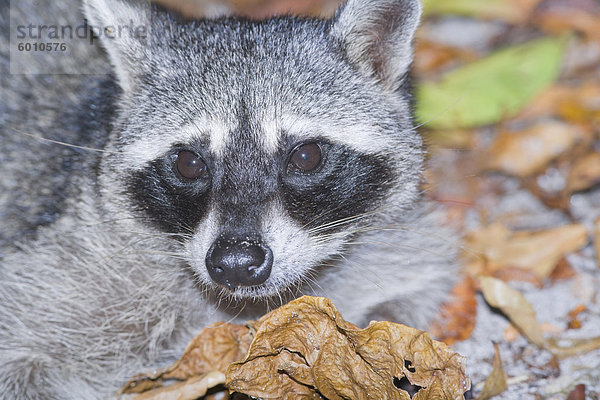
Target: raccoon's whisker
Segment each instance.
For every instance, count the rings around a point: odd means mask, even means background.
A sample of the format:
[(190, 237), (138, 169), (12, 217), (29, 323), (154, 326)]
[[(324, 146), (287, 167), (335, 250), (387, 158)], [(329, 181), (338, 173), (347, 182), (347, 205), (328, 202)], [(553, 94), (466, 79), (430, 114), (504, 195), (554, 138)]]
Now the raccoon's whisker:
[(136, 246), (143, 242), (147, 240), (154, 239), (153, 237), (144, 237), (136, 240), (124, 246), (117, 250), (109, 256), (103, 259), (106, 260), (114, 260), (119, 256), (128, 255), (127, 250), (132, 250), (137, 251)]
[(376, 214), (374, 212), (369, 212), (360, 214), (344, 218), (324, 224), (308, 230), (308, 233), (313, 234), (319, 233), (319, 232), (341, 226), (343, 225), (352, 223), (361, 219), (369, 217)]
[(188, 258), (187, 258), (179, 253), (163, 251), (155, 250), (147, 250), (140, 254), (158, 255), (162, 255), (177, 259), (183, 261), (188, 261)]
[[(355, 261), (351, 261), (343, 254), (339, 254), (339, 257), (349, 264), (348, 265), (356, 271), (362, 278), (371, 283), (379, 290), (383, 291), (384, 289), (381, 284), (371, 279), (372, 275), (380, 282), (384, 281), (378, 274), (377, 272)], [(369, 273), (365, 273), (365, 271), (369, 271)]]
[(447, 243), (454, 243), (454, 242), (438, 234), (433, 231), (425, 231), (412, 228), (410, 225), (384, 225), (386, 226), (378, 227), (374, 226), (354, 229), (351, 233), (360, 233), (382, 231), (388, 231), (392, 232), (397, 231), (402, 231), (414, 233), (430, 237), (434, 237), (443, 241)]
[(303, 285), (308, 285), (311, 291), (316, 294), (318, 292), (314, 289), (313, 284), (318, 287), (318, 288), (321, 293), (325, 293), (325, 291), (319, 283), (316, 276), (317, 272), (313, 270), (308, 270), (306, 276), (299, 280), (296, 286), (296, 291), (301, 293)]
[(223, 324), (231, 323), (237, 319), (240, 316), (247, 306), (247, 301), (244, 301), (242, 307), (239, 308), (239, 311), (228, 320)]
[(361, 241), (351, 241), (346, 244), (349, 246), (353, 245), (370, 244), (382, 244), (393, 248), (396, 247), (400, 248), (416, 250), (420, 251), (443, 258), (448, 255), (433, 251), (420, 247), (403, 244), (398, 243), (394, 243), (383, 241), (375, 241), (363, 240)]
[(318, 215), (303, 225), (302, 228), (303, 229), (307, 228), (309, 226), (316, 221), (326, 216), (331, 213), (339, 210), (345, 206), (341, 205), (337, 207), (336, 207)]
[(83, 146), (76, 145), (51, 139), (46, 138), (29, 133), (13, 127), (9, 126), (8, 128), (22, 135), (33, 138), (40, 141), (49, 143), (56, 144), (63, 146), (82, 150), (99, 152), (106, 153), (116, 154), (120, 153), (120, 152), (94, 148)]
[(195, 233), (196, 233), (194, 229), (188, 225), (186, 224), (188, 223), (182, 223), (181, 226), (181, 228), (185, 230), (189, 236), (187, 237), (192, 238)]

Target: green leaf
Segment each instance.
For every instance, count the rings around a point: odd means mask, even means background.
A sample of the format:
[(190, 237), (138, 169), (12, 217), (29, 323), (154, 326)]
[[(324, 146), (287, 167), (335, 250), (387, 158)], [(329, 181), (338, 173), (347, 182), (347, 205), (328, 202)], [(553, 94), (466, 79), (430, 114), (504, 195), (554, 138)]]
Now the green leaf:
[(507, 22), (515, 23), (522, 21), (540, 0), (423, 0), (424, 10), (425, 15), (445, 15), (449, 14), (470, 17), (489, 19), (498, 19)]
[(417, 120), (428, 127), (436, 129), (466, 128), (496, 123), (506, 118), (514, 116), (538, 94), (555, 81), (559, 73), (566, 42), (563, 38), (544, 38), (499, 51), (485, 58), (448, 73), (438, 82), (424, 82), (417, 89)]

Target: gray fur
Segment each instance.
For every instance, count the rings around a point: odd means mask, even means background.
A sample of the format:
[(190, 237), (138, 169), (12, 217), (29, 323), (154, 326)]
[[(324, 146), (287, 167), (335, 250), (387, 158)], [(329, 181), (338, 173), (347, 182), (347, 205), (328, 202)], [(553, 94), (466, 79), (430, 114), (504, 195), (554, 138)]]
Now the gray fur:
[[(2, 67), (0, 215), (2, 219), (0, 266), (0, 399), (107, 399), (132, 374), (173, 361), (198, 329), (213, 321), (253, 318), (301, 293), (329, 296), (348, 320), (364, 325), (371, 319), (393, 320), (424, 328), (453, 283), (455, 247), (427, 205), (421, 202), (419, 185), (424, 154), (421, 139), (413, 127), (405, 74), (412, 57), (410, 44), (421, 10), (416, 0), (350, 0), (331, 21), (282, 18), (257, 23), (230, 18), (182, 22), (142, 3), (130, 4), (119, 0), (84, 1), (90, 23), (102, 26), (124, 18), (148, 25), (150, 35), (143, 40), (129, 36), (103, 41), (107, 56), (95, 46), (87, 46), (82, 61), (95, 75), (8, 75), (7, 30), (2, 30)], [(275, 254), (272, 274), (264, 285), (227, 291), (212, 283), (203, 262), (209, 246), (224, 229), (238, 229), (242, 224), (259, 233)], [(210, 194), (193, 197), (189, 187), (177, 193), (177, 206), (160, 194), (177, 183), (159, 174), (174, 146), (188, 145), (204, 155), (212, 174)], [(295, 142), (323, 139), (328, 147), (329, 178), (344, 177), (332, 187), (302, 194), (302, 178), (287, 176), (280, 168)], [(76, 12), (76, 5), (48, 0), (44, 7), (49, 16)], [(100, 149), (97, 153), (38, 141), (20, 132)], [(22, 13), (33, 16), (34, 6), (18, 1)], [(311, 219), (314, 203), (329, 211)], [(2, 26), (6, 27), (7, 9), (2, 2)], [(382, 167), (366, 178), (368, 165)], [(306, 187), (320, 182), (317, 177), (306, 178)], [(360, 202), (356, 215), (343, 215)]]

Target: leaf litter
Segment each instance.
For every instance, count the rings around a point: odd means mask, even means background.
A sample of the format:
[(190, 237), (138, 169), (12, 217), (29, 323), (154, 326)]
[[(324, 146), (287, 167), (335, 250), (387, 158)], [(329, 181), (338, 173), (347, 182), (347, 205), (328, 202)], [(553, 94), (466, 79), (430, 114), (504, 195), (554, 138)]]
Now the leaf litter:
[[(305, 296), (291, 302), (246, 325), (222, 324), (206, 328), (191, 342), (181, 359), (165, 369), (146, 376), (138, 376), (124, 387), (121, 393), (133, 393), (136, 387), (151, 388), (138, 395), (134, 400), (193, 399), (206, 393), (207, 388), (223, 384), (229, 391), (264, 399), (393, 399), (410, 400), (410, 395), (396, 385), (403, 379), (421, 388), (412, 398), (417, 400), (436, 399), (464, 399), (463, 395), (470, 387), (470, 381), (465, 372), (465, 358), (453, 351), (443, 343), (432, 340), (428, 333), (402, 325), (389, 322), (373, 322), (363, 330), (344, 320), (329, 299)], [(169, 379), (184, 381), (170, 386), (161, 386)], [(144, 385), (147, 381), (153, 382), (152, 386)]]

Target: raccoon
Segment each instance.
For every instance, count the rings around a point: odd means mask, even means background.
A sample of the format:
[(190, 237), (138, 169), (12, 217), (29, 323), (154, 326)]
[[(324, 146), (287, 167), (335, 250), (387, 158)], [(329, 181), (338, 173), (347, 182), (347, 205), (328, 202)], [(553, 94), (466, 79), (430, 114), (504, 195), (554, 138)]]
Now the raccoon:
[[(303, 293), (329, 297), (347, 319), (363, 326), (373, 319), (393, 320), (424, 329), (456, 279), (455, 248), (422, 195), (420, 187), (424, 157), (423, 143), (413, 123), (408, 72), (412, 59), (412, 42), (422, 9), (417, 0), (347, 0), (331, 19), (282, 16), (260, 21), (228, 16), (188, 20), (151, 3), (120, 0), (84, 0), (81, 6), (90, 26), (97, 27), (102, 47), (82, 43), (78, 59), (46, 57), (40, 65), (69, 63), (89, 74), (9, 74), (9, 2), (2, 1), (2, 65), (0, 214), (2, 221), (0, 264), (0, 399), (107, 399), (134, 373), (173, 361), (199, 329), (217, 320), (240, 321), (255, 317)], [(69, 1), (13, 2), (10, 12), (34, 18), (41, 11), (58, 19), (77, 14), (80, 6)], [(115, 35), (112, 26), (142, 26), (144, 34), (126, 29)]]

